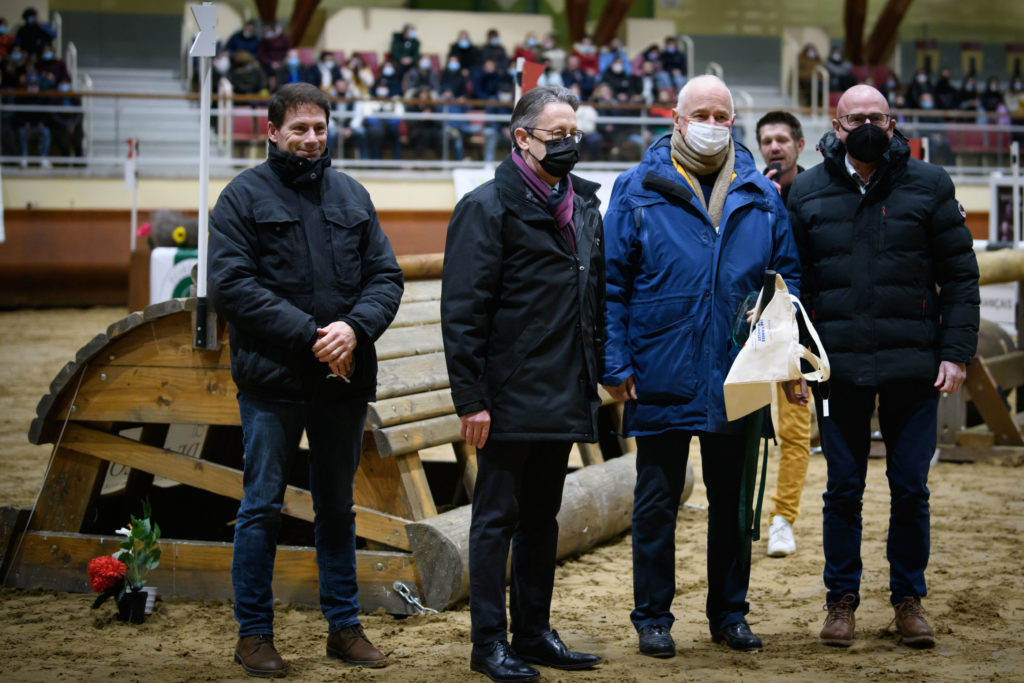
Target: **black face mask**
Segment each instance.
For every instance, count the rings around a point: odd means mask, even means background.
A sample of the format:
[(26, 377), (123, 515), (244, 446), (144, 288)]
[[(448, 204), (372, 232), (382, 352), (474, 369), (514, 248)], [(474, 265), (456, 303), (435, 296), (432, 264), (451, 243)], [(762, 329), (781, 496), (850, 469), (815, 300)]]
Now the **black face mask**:
[(579, 160), (580, 153), (574, 138), (570, 135), (560, 140), (544, 140), (546, 151), (544, 158), (537, 160), (545, 172), (556, 178), (563, 178), (569, 174)]
[(847, 151), (852, 158), (865, 163), (873, 163), (879, 160), (890, 146), (890, 140), (885, 129), (879, 127), (873, 124), (866, 122), (849, 132), (845, 143)]

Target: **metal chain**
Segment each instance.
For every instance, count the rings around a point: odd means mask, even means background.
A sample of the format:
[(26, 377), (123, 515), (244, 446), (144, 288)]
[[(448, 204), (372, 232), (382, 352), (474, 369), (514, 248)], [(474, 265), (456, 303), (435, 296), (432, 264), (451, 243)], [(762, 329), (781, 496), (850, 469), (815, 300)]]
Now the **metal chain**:
[(403, 582), (396, 580), (393, 584), (393, 588), (404, 600), (415, 608), (418, 613), (430, 612), (431, 613), (438, 613), (438, 610), (424, 606), (421, 602), (412, 592), (409, 586)]

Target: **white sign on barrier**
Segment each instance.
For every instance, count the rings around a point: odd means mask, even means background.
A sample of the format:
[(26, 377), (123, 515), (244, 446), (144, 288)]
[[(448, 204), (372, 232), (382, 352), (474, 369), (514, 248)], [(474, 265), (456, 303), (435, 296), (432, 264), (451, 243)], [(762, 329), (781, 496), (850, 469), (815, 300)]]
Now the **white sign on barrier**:
[(152, 250), (150, 268), (150, 303), (156, 303), (175, 298), (189, 297), (192, 284), (191, 271), (197, 263), (197, 250), (189, 248), (157, 247)]

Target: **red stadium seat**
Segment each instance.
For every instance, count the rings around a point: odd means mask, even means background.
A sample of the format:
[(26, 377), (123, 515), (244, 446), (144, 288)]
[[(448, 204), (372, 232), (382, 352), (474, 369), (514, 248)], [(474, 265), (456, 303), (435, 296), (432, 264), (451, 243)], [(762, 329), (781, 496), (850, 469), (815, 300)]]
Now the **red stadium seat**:
[(870, 72), (868, 67), (859, 65), (854, 65), (852, 69), (851, 73), (854, 79), (859, 83), (863, 83), (868, 77)]
[(308, 67), (312, 65), (316, 62), (316, 53), (314, 48), (308, 47), (301, 47), (296, 49), (298, 49), (301, 66)]
[(376, 79), (379, 75), (379, 69), (378, 56), (376, 52), (368, 51), (356, 51), (354, 54), (360, 57), (364, 63), (372, 72)]

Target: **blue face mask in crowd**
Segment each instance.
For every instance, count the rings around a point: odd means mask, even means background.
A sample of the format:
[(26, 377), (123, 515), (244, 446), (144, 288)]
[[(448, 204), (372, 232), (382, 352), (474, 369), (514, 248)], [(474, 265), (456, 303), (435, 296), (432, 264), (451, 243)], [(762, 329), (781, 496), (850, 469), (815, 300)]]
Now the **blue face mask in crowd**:
[(461, 68), (459, 62), (456, 61), (452, 61), (448, 63), (447, 68), (450, 71), (457, 71)]
[(408, 39), (411, 40), (416, 39), (418, 33), (414, 30), (410, 30), (408, 34)]
[(63, 92), (69, 92), (70, 90), (70, 84), (66, 83), (62, 83), (57, 86), (58, 91)]
[(467, 39), (460, 39), (458, 42), (458, 46), (463, 49), (470, 47), (470, 41)]
[(385, 66), (382, 70), (382, 74), (385, 76), (389, 77), (393, 75), (394, 75), (394, 68), (391, 66)]
[(499, 38), (495, 37), (490, 40), (490, 44), (493, 46), (497, 46), (501, 44)]
[(0, 35), (5, 35), (7, 32), (7, 26), (5, 25), (0, 25)]
[(919, 106), (923, 109), (933, 109), (935, 104), (931, 101), (921, 101)]
[(288, 67), (293, 69), (297, 68), (300, 64), (300, 59), (297, 57), (289, 57), (287, 60)]
[(41, 56), (44, 61), (48, 61), (53, 59), (53, 52), (51, 51), (44, 51)]

